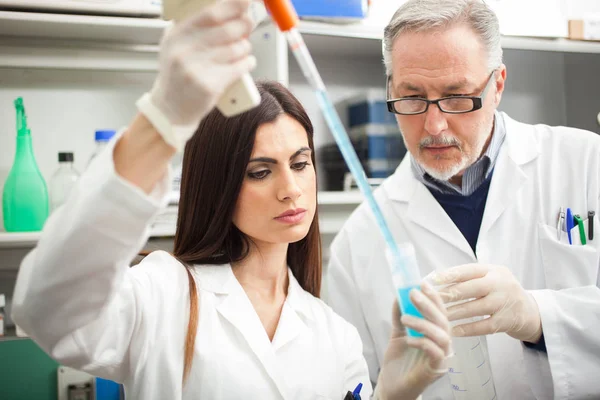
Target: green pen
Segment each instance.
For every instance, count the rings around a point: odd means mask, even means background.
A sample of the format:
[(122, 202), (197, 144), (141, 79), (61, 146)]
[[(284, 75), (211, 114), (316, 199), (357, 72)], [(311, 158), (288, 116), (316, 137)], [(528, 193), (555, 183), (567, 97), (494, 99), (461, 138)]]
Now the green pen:
[(580, 238), (582, 246), (587, 244), (585, 232), (584, 225), (582, 218), (578, 215), (574, 215), (573, 220), (574, 218), (575, 222), (579, 229)]

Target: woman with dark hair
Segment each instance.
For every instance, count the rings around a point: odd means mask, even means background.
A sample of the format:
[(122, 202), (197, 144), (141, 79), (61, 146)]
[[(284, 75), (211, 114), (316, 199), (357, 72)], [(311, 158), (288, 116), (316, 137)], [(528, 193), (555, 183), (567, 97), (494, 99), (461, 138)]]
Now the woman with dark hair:
[[(227, 86), (253, 66), (245, 39), (250, 26), (242, 15), (248, 1), (240, 0), (216, 4), (167, 34), (161, 45), (161, 67), (154, 88), (137, 103), (140, 113), (82, 177), (65, 206), (50, 217), (37, 247), (22, 262), (14, 297), (13, 318), (50, 355), (63, 364), (124, 383), (127, 396), (136, 399), (340, 399), (362, 382), (365, 398), (372, 394), (358, 331), (318, 299), (321, 283), (321, 252), (317, 210), (313, 127), (302, 106), (286, 88), (276, 83), (258, 83), (261, 105), (245, 113), (228, 119), (212, 107)], [(422, 348), (424, 356), (400, 377), (378, 385), (380, 399), (413, 399), (442, 373), (441, 367), (449, 348), (449, 327), (439, 295), (426, 285), (421, 292), (412, 293), (414, 302), (427, 319), (401, 320), (426, 335), (422, 339), (405, 338), (399, 315), (394, 318), (396, 328), (383, 364), (389, 375), (407, 365), (407, 347)], [(185, 144), (175, 247), (172, 255), (160, 250), (152, 253), (138, 265), (129, 269), (129, 262), (147, 239), (149, 222), (165, 203), (171, 181), (169, 159)]]

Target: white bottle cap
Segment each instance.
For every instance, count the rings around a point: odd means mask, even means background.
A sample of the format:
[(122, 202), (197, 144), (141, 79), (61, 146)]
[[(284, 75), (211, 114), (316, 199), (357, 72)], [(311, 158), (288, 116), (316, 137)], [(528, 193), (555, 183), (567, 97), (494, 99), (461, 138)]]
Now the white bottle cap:
[(0, 308), (5, 307), (5, 296), (4, 294), (0, 294)]

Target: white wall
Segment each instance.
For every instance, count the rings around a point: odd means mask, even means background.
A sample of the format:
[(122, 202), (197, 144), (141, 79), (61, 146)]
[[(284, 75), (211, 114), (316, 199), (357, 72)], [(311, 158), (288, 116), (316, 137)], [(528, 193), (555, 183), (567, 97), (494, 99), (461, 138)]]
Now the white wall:
[(86, 71), (34, 70), (0, 69), (0, 187), (2, 187), (14, 159), (16, 130), (15, 121), (14, 99), (19, 96), (23, 97), (32, 134), (35, 155), (39, 167), (47, 183), (58, 165), (57, 153), (61, 151), (74, 151), (76, 168), (81, 172), (94, 148), (94, 130), (99, 129), (118, 128), (129, 123), (135, 111), (135, 100), (152, 84), (153, 74), (145, 73), (133, 73)]
[(566, 64), (565, 68), (566, 76), (567, 116), (567, 125), (600, 133), (600, 128), (597, 117), (600, 112), (600, 55), (596, 54), (568, 54), (565, 58)]
[(504, 62), (507, 67), (507, 83), (501, 104), (499, 109), (506, 112), (512, 117), (525, 123), (542, 123), (550, 125), (565, 125), (567, 120), (565, 92), (565, 76), (564, 57), (563, 53), (519, 50), (504, 50)]

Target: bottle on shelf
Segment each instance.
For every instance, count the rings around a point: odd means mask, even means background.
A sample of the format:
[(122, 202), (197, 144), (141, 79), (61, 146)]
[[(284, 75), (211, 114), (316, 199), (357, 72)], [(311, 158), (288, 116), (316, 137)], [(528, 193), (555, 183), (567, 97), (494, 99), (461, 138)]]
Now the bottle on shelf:
[(95, 130), (95, 148), (88, 162), (87, 166), (89, 166), (94, 158), (99, 154), (107, 147), (108, 143), (112, 137), (116, 134), (116, 130)]
[(60, 152), (58, 155), (59, 167), (53, 175), (50, 181), (50, 193), (51, 211), (55, 210), (66, 201), (79, 176), (79, 174), (73, 164), (74, 160), (74, 156), (72, 152)]
[(11, 232), (37, 231), (41, 230), (48, 216), (49, 210), (48, 192), (46, 184), (36, 162), (33, 150), (31, 132), (27, 125), (27, 118), (23, 100), (20, 96), (14, 102), (17, 118), (17, 130), (15, 159), (4, 185), (2, 202), (3, 208), (3, 220), (6, 231)]

